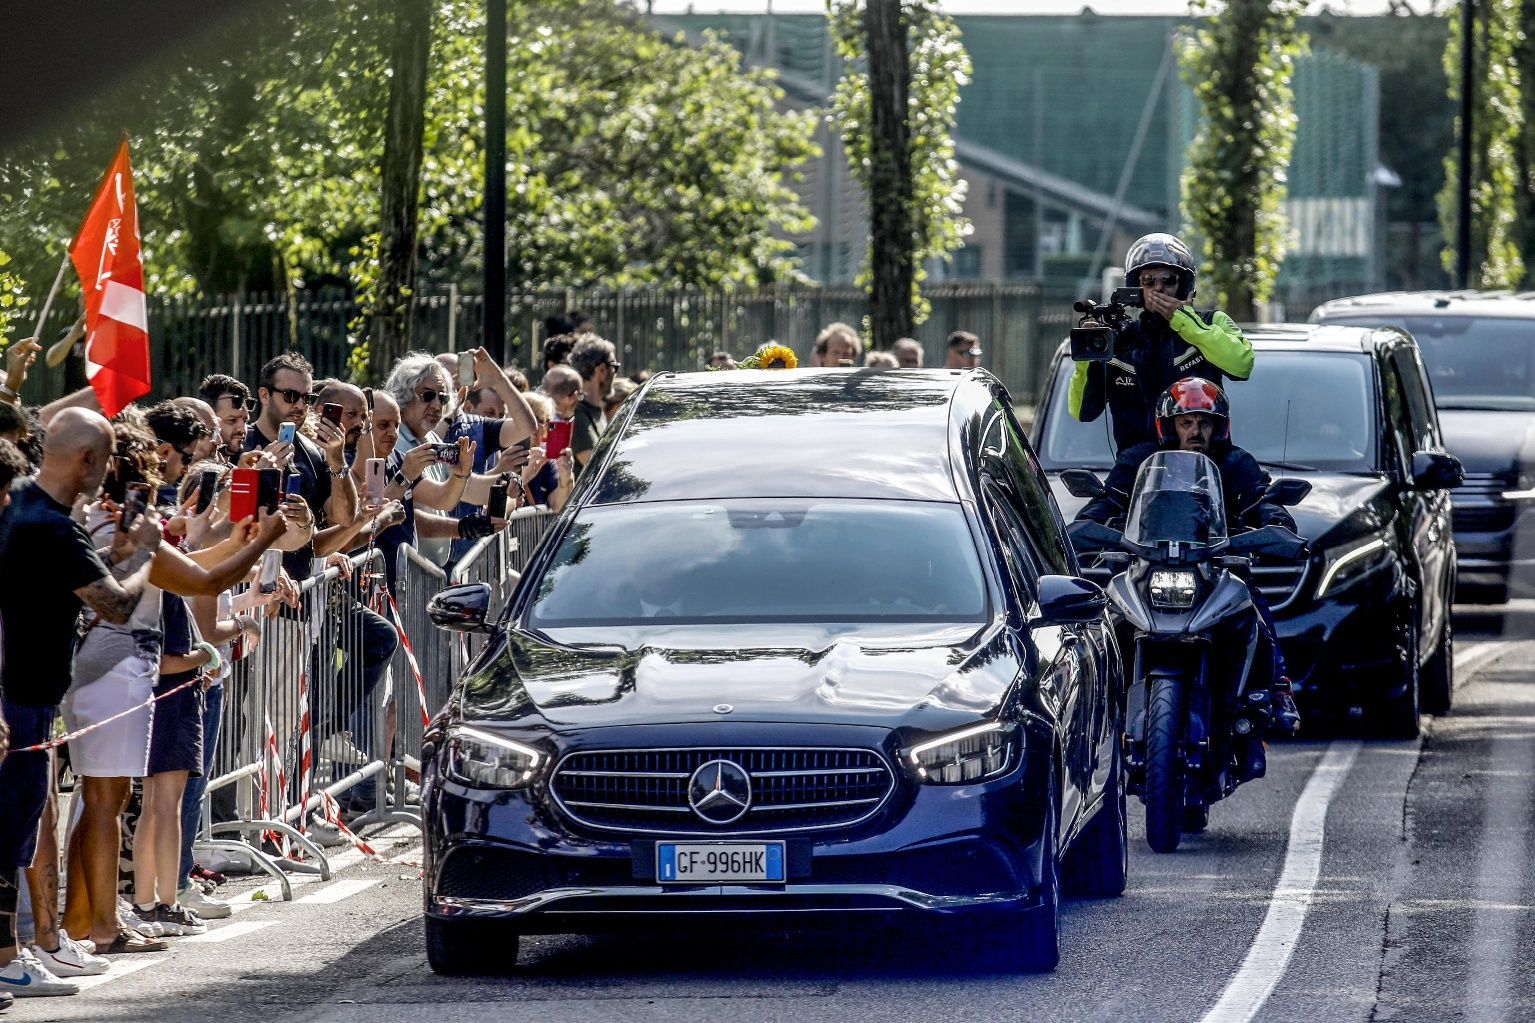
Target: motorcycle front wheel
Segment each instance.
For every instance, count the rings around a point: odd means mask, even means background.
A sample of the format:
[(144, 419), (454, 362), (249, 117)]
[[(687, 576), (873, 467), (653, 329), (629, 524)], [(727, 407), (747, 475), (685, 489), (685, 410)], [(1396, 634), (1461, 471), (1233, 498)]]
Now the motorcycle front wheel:
[(1146, 721), (1146, 755), (1145, 782), (1142, 799), (1146, 809), (1146, 838), (1151, 849), (1159, 854), (1175, 851), (1180, 842), (1184, 794), (1184, 765), (1182, 753), (1183, 725), (1183, 682), (1175, 677), (1160, 676), (1152, 678)]

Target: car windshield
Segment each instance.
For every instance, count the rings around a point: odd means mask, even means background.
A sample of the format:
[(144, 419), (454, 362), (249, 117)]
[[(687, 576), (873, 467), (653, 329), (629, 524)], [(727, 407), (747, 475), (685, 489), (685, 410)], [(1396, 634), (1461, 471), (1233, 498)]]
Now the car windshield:
[(958, 505), (932, 502), (756, 499), (643, 503), (589, 507), (578, 515), (537, 584), (528, 624), (540, 628), (657, 624), (780, 623), (983, 623), (988, 610), (987, 590), (973, 537)]
[[(1376, 472), (1374, 385), (1367, 356), (1344, 353), (1271, 350), (1259, 352), (1252, 382), (1232, 382), (1224, 388), (1231, 405), (1233, 441), (1265, 464), (1337, 472)], [(1070, 415), (1067, 396), (1074, 363), (1064, 359), (1059, 366), (1048, 411), (1037, 447), (1046, 470), (1079, 467), (1104, 470), (1112, 466), (1114, 455), (1107, 412), (1091, 424), (1078, 422)]]
[(1337, 319), (1329, 318), (1328, 323), (1399, 327), (1410, 333), (1417, 342), (1430, 377), (1437, 407), (1446, 409), (1535, 410), (1535, 319), (1461, 316), (1410, 316)]
[(1197, 452), (1161, 451), (1147, 459), (1138, 472), (1124, 531), (1125, 540), (1150, 548), (1164, 542), (1176, 542), (1201, 546), (1219, 542), (1226, 538), (1226, 519), (1218, 470), (1208, 457)]

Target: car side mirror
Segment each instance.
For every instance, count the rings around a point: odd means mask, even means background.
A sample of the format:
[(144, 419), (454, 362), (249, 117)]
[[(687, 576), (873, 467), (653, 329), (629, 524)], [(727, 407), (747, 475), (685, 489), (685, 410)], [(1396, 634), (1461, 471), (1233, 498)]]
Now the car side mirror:
[(1075, 576), (1043, 575), (1038, 580), (1039, 619), (1033, 624), (1044, 625), (1059, 625), (1088, 623), (1097, 620), (1107, 607), (1107, 597), (1102, 588), (1090, 581)]
[(1309, 481), (1291, 478), (1286, 478), (1272, 481), (1264, 493), (1264, 501), (1284, 506), (1294, 506), (1300, 504), (1313, 488)]
[(439, 592), (428, 602), (427, 613), (434, 625), (445, 630), (466, 633), (487, 633), (493, 631), (487, 623), (491, 600), (491, 587), (482, 581), (451, 586)]
[(1436, 451), (1419, 451), (1414, 453), (1412, 460), (1412, 481), (1414, 488), (1422, 490), (1445, 490), (1458, 488), (1464, 482), (1464, 468), (1459, 459), (1449, 453)]
[(1060, 479), (1066, 489), (1072, 496), (1085, 499), (1095, 499), (1104, 492), (1104, 486), (1092, 471), (1085, 469), (1068, 469), (1061, 472)]

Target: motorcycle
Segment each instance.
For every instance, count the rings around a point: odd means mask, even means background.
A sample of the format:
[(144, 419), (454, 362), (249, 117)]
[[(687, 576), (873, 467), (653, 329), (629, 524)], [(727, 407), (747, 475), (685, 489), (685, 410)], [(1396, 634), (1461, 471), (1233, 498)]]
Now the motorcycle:
[[(1183, 833), (1204, 830), (1209, 806), (1263, 773), (1262, 737), (1271, 724), (1272, 655), (1243, 575), (1259, 555), (1292, 560), (1306, 553), (1306, 541), (1291, 530), (1275, 524), (1229, 536), (1218, 469), (1210, 459), (1198, 452), (1164, 451), (1150, 456), (1140, 469), (1121, 531), (1090, 520), (1077, 520), (1067, 530), (1080, 555), (1097, 552), (1101, 563), (1117, 569), (1106, 590), (1133, 651), (1133, 669), (1126, 707), (1127, 786), (1145, 805), (1147, 843), (1156, 852), (1175, 851)], [(1285, 505), (1298, 504), (1311, 489), (1306, 481), (1289, 479), (1273, 482), (1263, 499)], [(1067, 470), (1061, 480), (1074, 496), (1092, 498), (1104, 492), (1096, 476), (1087, 470)]]

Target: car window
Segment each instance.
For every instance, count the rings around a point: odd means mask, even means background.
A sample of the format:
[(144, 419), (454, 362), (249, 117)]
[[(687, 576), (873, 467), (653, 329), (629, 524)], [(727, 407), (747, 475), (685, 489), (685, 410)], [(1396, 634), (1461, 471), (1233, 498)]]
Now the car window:
[(815, 623), (913, 622), (980, 623), (987, 617), (987, 589), (972, 533), (959, 504), (921, 501), (843, 501), (812, 499), (746, 499), (725, 501), (650, 502), (586, 508), (577, 516), (542, 575), (534, 583), (530, 623), (536, 627), (671, 624), (806, 622)]
[(1328, 316), (1325, 323), (1367, 326), (1395, 326), (1408, 332), (1416, 341), (1432, 385), (1432, 393), (1439, 408), (1535, 410), (1535, 317), (1527, 319), (1449, 315), (1397, 316)]
[(1411, 428), (1405, 388), (1394, 360), (1384, 360), (1381, 364), (1382, 395), (1388, 421), (1388, 434), (1395, 449), (1398, 471), (1404, 472), (1415, 449)]
[(1424, 450), (1438, 450), (1441, 446), (1437, 432), (1437, 423), (1431, 403), (1429, 386), (1413, 350), (1409, 348), (1399, 348), (1393, 353), (1392, 361), (1399, 375), (1410, 419), (1410, 430), (1413, 440), (1413, 451)]
[(1065, 535), (1065, 528), (1040, 465), (1020, 425), (1010, 408), (998, 401), (994, 406), (1004, 426), (1009, 473), (1017, 508), (1028, 528), (1027, 535), (1038, 571), (1042, 574), (1076, 574), (1076, 561)]
[[(1288, 462), (1336, 472), (1378, 472), (1375, 386), (1368, 356), (1353, 353), (1260, 350), (1251, 380), (1225, 386), (1232, 409), (1232, 440), (1264, 463)], [(1107, 470), (1113, 463), (1113, 453), (1107, 412), (1093, 423), (1079, 423), (1070, 416), (1068, 394), (1073, 362), (1063, 359), (1058, 368), (1037, 448), (1042, 466), (1048, 470), (1079, 467)]]
[(1008, 570), (1025, 599), (1035, 599), (1037, 595), (1037, 582), (1040, 571), (1033, 545), (1028, 538), (1028, 533), (1017, 513), (1009, 496), (997, 484), (988, 484), (985, 489), (985, 498), (992, 519), (996, 524), (1008, 564)]

